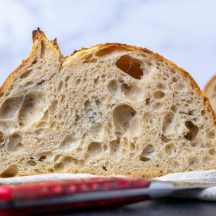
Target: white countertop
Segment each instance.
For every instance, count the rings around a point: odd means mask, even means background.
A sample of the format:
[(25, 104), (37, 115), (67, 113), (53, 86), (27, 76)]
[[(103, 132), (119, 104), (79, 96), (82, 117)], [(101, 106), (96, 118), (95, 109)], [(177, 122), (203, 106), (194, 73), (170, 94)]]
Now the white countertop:
[(31, 48), (31, 31), (39, 26), (46, 33), (49, 38), (57, 38), (63, 54), (67, 55), (73, 52), (74, 49), (91, 46), (98, 43), (109, 42), (121, 42), (145, 47), (161, 54), (165, 57), (173, 61), (191, 73), (202, 89), (208, 80), (216, 71), (216, 30), (215, 26), (216, 14), (216, 1), (212, 0), (78, 0), (19, 0), (15, 1), (11, 0), (0, 0), (0, 82), (1, 84), (8, 75), (28, 54)]

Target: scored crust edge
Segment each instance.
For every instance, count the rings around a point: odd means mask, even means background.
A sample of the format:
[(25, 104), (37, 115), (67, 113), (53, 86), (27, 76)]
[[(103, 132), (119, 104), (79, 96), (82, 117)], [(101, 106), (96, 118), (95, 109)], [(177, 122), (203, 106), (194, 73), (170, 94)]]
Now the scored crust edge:
[[(171, 66), (184, 76), (192, 85), (192, 86), (196, 91), (203, 99), (203, 103), (206, 108), (209, 112), (212, 119), (215, 125), (216, 125), (216, 116), (209, 102), (209, 99), (204, 96), (206, 91), (211, 84), (216, 78), (216, 76), (213, 77), (208, 83), (205, 88), (204, 92), (202, 92), (200, 88), (196, 82), (189, 73), (182, 68), (176, 65), (176, 64), (160, 55), (149, 50), (148, 49), (135, 46), (118, 43), (108, 43), (100, 44), (93, 46), (89, 48), (83, 48), (79, 50), (75, 51), (70, 55), (65, 57), (62, 55), (56, 39), (52, 40), (48, 40), (46, 36), (43, 31), (42, 31), (38, 28), (32, 32), (33, 44), (32, 49), (28, 57), (22, 61), (22, 63), (9, 75), (0, 88), (0, 96), (3, 92), (13, 80), (14, 76), (23, 68), (27, 65), (28, 61), (29, 61), (36, 51), (38, 46), (40, 45), (40, 41), (42, 40), (46, 40), (53, 45), (54, 51), (58, 53), (60, 57), (59, 56), (60, 60), (61, 64), (62, 64), (70, 58), (72, 59), (75, 58), (80, 55), (84, 54), (86, 51), (90, 51), (92, 49), (98, 48), (102, 49), (110, 47), (122, 49), (126, 49), (131, 51), (135, 51), (144, 54), (148, 54), (152, 57)], [(140, 176), (141, 176), (141, 174), (136, 173), (133, 177)]]

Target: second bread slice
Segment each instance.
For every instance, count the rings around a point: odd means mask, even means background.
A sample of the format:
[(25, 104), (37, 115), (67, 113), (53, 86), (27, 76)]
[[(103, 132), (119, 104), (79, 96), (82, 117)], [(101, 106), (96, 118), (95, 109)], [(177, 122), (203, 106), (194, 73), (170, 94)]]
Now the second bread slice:
[(216, 111), (216, 76), (215, 76), (211, 78), (205, 87), (204, 91), (204, 95), (209, 98), (210, 103), (215, 113)]

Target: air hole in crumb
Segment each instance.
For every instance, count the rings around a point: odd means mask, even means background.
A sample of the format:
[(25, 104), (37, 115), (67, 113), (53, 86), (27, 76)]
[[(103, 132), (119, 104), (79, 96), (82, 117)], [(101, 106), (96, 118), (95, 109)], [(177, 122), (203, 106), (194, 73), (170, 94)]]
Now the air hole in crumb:
[(25, 87), (32, 85), (33, 85), (33, 82), (32, 81), (28, 81), (25, 85)]
[(4, 136), (3, 132), (0, 131), (0, 142), (1, 144), (4, 140)]
[(70, 135), (66, 135), (64, 139), (60, 145), (59, 148), (62, 149), (74, 149), (78, 147), (80, 145), (81, 141), (82, 140), (76, 139), (72, 136)]
[(70, 77), (71, 76), (66, 76), (65, 81), (66, 82), (68, 82)]
[(133, 90), (132, 86), (128, 85), (127, 83), (123, 83), (122, 85), (121, 83), (121, 89), (122, 91), (126, 96), (131, 94), (133, 91)]
[(84, 106), (85, 112), (86, 117), (90, 123), (95, 124), (97, 115), (98, 115), (92, 107), (92, 106), (89, 100), (87, 100), (84, 102)]
[(171, 73), (175, 74), (176, 72), (173, 68), (169, 71), (171, 71)]
[[(193, 115), (194, 110), (190, 110), (186, 113), (189, 115)], [(195, 121), (195, 118), (194, 119)]]
[(158, 91), (154, 92), (153, 96), (154, 94), (154, 98), (159, 99), (163, 98), (165, 95), (165, 93), (161, 91)]
[(172, 80), (173, 82), (177, 82), (177, 78), (175, 77), (173, 77)]
[(18, 169), (16, 165), (14, 164), (15, 165), (11, 165), (5, 170), (1, 173), (0, 177), (4, 178), (13, 177), (17, 175), (18, 173)]
[(63, 85), (63, 81), (60, 81), (58, 88), (59, 92), (61, 90)]
[(194, 140), (197, 135), (199, 130), (197, 126), (192, 123), (194, 122), (190, 121), (186, 121), (185, 124), (185, 125), (189, 131), (188, 132), (185, 136), (186, 139), (190, 141)]
[[(180, 162), (176, 160), (173, 160), (171, 163), (171, 164), (173, 167), (178, 168), (180, 166)], [(173, 172), (173, 171), (172, 170), (172, 172)]]
[(29, 70), (27, 70), (20, 75), (21, 80), (22, 79), (28, 77), (32, 71), (30, 68)]
[(115, 51), (127, 51), (128, 49), (123, 47), (111, 46), (98, 50), (95, 54), (96, 56), (100, 57), (110, 54)]
[(152, 113), (148, 112), (144, 112), (143, 115), (143, 120), (147, 122), (151, 122), (152, 118)]
[(59, 171), (63, 169), (64, 168), (64, 164), (62, 163), (57, 163), (54, 165), (54, 169)]
[(76, 82), (77, 86), (81, 81), (81, 79), (77, 79)]
[(52, 102), (51, 100), (51, 104), (49, 108), (50, 113), (53, 114), (55, 112), (58, 102), (57, 100), (53, 100)]
[(162, 106), (163, 105), (159, 102), (157, 102), (153, 104), (153, 110), (159, 110)]
[(149, 105), (150, 103), (150, 98), (146, 98), (145, 103), (146, 101), (146, 105)]
[(170, 143), (169, 143), (165, 145), (165, 150), (166, 154), (170, 155), (171, 154), (174, 152), (174, 144)]
[(93, 157), (99, 154), (102, 150), (102, 148), (101, 143), (97, 142), (91, 142), (89, 145), (87, 150), (89, 157)]
[(193, 146), (194, 147), (198, 145), (198, 142), (194, 142), (196, 141), (190, 143), (192, 147)]
[(38, 85), (42, 85), (45, 81), (46, 80), (41, 80), (41, 81), (36, 84)]
[(6, 99), (2, 105), (0, 109), (0, 118), (3, 119), (9, 119), (14, 118), (22, 103), (23, 97), (14, 97)]
[(198, 161), (199, 160), (195, 157), (192, 157), (188, 159), (188, 164), (189, 166), (193, 166), (197, 165)]
[(162, 130), (164, 134), (168, 133), (171, 126), (172, 126), (172, 122), (174, 117), (174, 113), (172, 112), (167, 112), (169, 113), (165, 114), (163, 121), (163, 125)]
[(113, 111), (113, 118), (114, 122), (117, 132), (124, 132), (128, 130), (129, 129), (130, 123), (136, 114), (136, 111), (129, 105), (125, 104), (121, 104), (121, 105), (116, 106)]
[(177, 111), (177, 107), (174, 105), (172, 105), (171, 108), (172, 111), (175, 112)]
[(99, 77), (96, 77), (94, 80), (94, 84), (97, 85), (99, 80)]
[(184, 92), (186, 89), (185, 83), (181, 82), (178, 82), (174, 84), (173, 87), (173, 89), (176, 90), (174, 91), (178, 93), (179, 92)]
[(135, 146), (136, 147), (134, 143), (130, 143), (130, 146), (131, 150), (135, 150)]
[(61, 156), (62, 155), (56, 155), (54, 158), (54, 162), (58, 161)]
[(52, 168), (48, 168), (48, 172), (51, 173), (55, 172), (54, 171), (54, 169)]
[(106, 171), (107, 171), (107, 168), (104, 166), (102, 166), (102, 169)]
[(101, 104), (101, 100), (97, 99), (96, 98), (95, 102), (97, 106), (97, 107), (101, 107), (102, 103)]
[(141, 79), (143, 75), (143, 72), (141, 68), (141, 61), (137, 59), (133, 58), (128, 55), (123, 55), (118, 60), (117, 59), (116, 66), (124, 72), (128, 74), (134, 78), (137, 79)]
[(18, 134), (16, 133), (12, 135), (9, 138), (9, 140), (7, 144), (7, 150), (10, 152), (16, 152), (21, 151), (24, 147), (22, 143), (22, 137)]
[(65, 95), (62, 95), (61, 98), (61, 103), (64, 101), (65, 97)]
[(84, 58), (83, 64), (84, 62), (84, 64), (87, 63), (93, 63), (97, 61), (92, 55), (93, 54), (87, 54)]
[(167, 137), (163, 135), (160, 137), (162, 141), (166, 143), (172, 140), (168, 138)]
[(155, 154), (154, 146), (150, 144), (149, 144), (145, 146), (141, 154), (140, 155), (140, 160), (145, 162), (150, 160), (154, 158)]
[(164, 85), (162, 83), (158, 83), (157, 86), (158, 89), (164, 89)]
[(214, 156), (216, 152), (214, 148), (210, 148), (208, 151), (209, 154), (213, 156), (213, 154)]
[(205, 164), (209, 162), (212, 158), (208, 156), (204, 156), (203, 159), (203, 161)]
[(71, 166), (75, 164), (76, 165), (80, 162), (76, 159), (70, 156), (62, 156), (59, 162), (57, 163), (55, 163), (54, 168), (55, 170), (60, 171), (68, 171), (66, 170), (70, 169)]
[(201, 113), (202, 116), (206, 115), (205, 114), (205, 110), (202, 110)]
[(75, 116), (75, 122), (79, 121), (80, 117), (81, 118), (77, 113)]
[(110, 151), (113, 155), (113, 153), (117, 153), (120, 147), (120, 140), (118, 139), (116, 140), (112, 140), (110, 143)]
[(37, 59), (33, 60), (32, 64), (36, 64), (37, 63)]
[(61, 162), (65, 164), (63, 165), (69, 165), (70, 167), (70, 164), (78, 164), (78, 160), (70, 156), (64, 156), (61, 158)]
[(41, 162), (45, 160), (47, 158), (45, 157), (47, 156), (43, 155), (39, 157), (41, 158), (37, 159)]
[(207, 137), (210, 139), (214, 138), (215, 136), (215, 135), (214, 131), (208, 131), (207, 133)]
[(33, 160), (30, 160), (26, 162), (31, 166), (36, 166), (37, 163)]
[(109, 91), (112, 95), (114, 95), (118, 94), (120, 89), (119, 85), (116, 80), (112, 80), (108, 83), (107, 87)]
[(82, 150), (79, 146), (76, 150), (76, 152), (81, 152)]
[(36, 122), (43, 117), (44, 113), (44, 109), (46, 108), (45, 104), (45, 97), (44, 93), (40, 92), (42, 93), (37, 92), (39, 93), (29, 93), (29, 94), (25, 96), (25, 99), (19, 112), (18, 118), (21, 126), (28, 126)]

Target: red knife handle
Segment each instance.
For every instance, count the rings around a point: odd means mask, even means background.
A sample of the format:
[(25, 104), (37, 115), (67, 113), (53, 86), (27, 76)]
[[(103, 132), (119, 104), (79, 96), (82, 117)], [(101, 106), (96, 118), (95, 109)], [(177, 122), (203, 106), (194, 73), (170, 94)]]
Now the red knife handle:
[(102, 177), (104, 178), (87, 178), (70, 180), (60, 181), (52, 181), (48, 182), (32, 183), (16, 185), (11, 186), (11, 185), (0, 186), (0, 201), (24, 201), (33, 200), (58, 196), (72, 195), (73, 194), (91, 192), (103, 191), (107, 191), (124, 189), (147, 188), (149, 185), (149, 181), (142, 179), (138, 179), (116, 178)]

